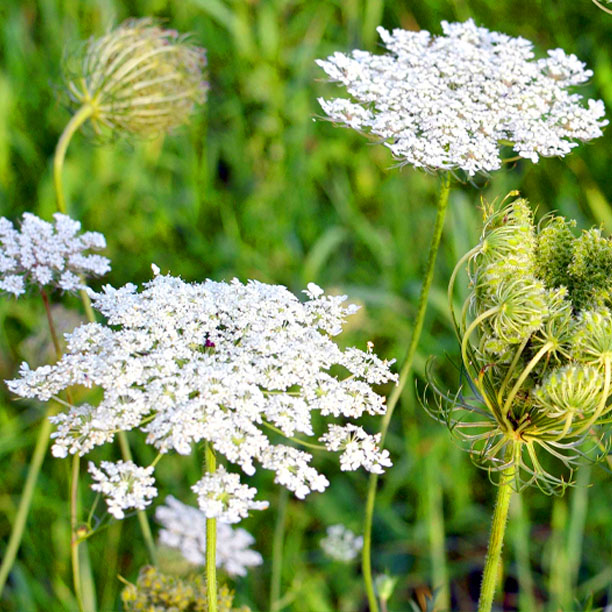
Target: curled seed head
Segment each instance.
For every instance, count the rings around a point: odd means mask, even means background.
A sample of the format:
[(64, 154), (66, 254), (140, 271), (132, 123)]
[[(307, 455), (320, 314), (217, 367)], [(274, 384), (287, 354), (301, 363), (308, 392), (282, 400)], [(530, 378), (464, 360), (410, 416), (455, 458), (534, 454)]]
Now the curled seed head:
[(580, 314), (572, 342), (573, 346), (572, 356), (578, 361), (602, 367), (606, 361), (612, 360), (612, 314), (607, 308), (594, 311), (584, 311)]
[(150, 18), (127, 21), (99, 38), (92, 37), (66, 58), (64, 78), (71, 104), (77, 108), (91, 104), (91, 121), (98, 134), (106, 130), (141, 135), (152, 135), (168, 131), (187, 122), (196, 105), (203, 102), (208, 85), (202, 75), (207, 62), (204, 49), (190, 44), (185, 36), (173, 30), (163, 29)]

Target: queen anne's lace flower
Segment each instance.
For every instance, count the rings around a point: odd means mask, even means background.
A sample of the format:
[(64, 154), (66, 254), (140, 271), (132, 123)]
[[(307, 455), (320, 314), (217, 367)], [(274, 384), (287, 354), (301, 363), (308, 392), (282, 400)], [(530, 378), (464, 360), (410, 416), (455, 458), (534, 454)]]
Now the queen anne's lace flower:
[(587, 141), (601, 135), (601, 127), (605, 126), (603, 101), (590, 99), (584, 108), (579, 94), (569, 92), (569, 88), (584, 82), (593, 74), (572, 54), (568, 55), (561, 49), (549, 50), (547, 58), (534, 60), (531, 42), (522, 38), (515, 38), (477, 26), (470, 19), (464, 23), (441, 23), (444, 36), (434, 37), (427, 31), (413, 32), (397, 29), (391, 33), (381, 27), (377, 29), (389, 53), (381, 56), (355, 49), (350, 55), (338, 53), (317, 62), (333, 81), (344, 84), (353, 99), (318, 100), (331, 121), (380, 137), (395, 156), (404, 163), (431, 170), (460, 168), (471, 176), (478, 172), (498, 169), (501, 164), (499, 145), (511, 143), (518, 155), (537, 163), (539, 156), (564, 156), (580, 141)]
[(326, 554), (334, 560), (347, 563), (356, 558), (363, 546), (363, 536), (357, 536), (350, 530), (340, 523), (327, 528), (327, 536), (321, 540), (320, 544)]
[[(18, 395), (46, 400), (73, 385), (101, 387), (104, 395), (98, 405), (78, 405), (54, 419), (58, 424), (53, 451), (57, 456), (87, 452), (95, 445), (110, 441), (117, 431), (139, 428), (147, 434), (147, 441), (161, 452), (191, 453), (192, 444), (207, 440), (217, 452), (252, 476), (256, 462), (276, 473), (275, 480), (302, 498), (312, 490), (323, 491), (329, 481), (309, 464), (311, 455), (290, 446), (272, 443), (264, 431), (281, 432), (289, 437), (314, 435), (311, 412), (354, 420), (366, 412), (373, 415), (385, 413), (384, 398), (376, 394), (370, 386), (397, 379), (388, 366), (371, 352), (353, 348), (342, 351), (329, 337), (340, 332), (346, 316), (354, 312), (357, 307), (344, 305), (345, 296), (328, 296), (312, 283), (306, 291), (308, 300), (303, 304), (285, 288), (251, 281), (247, 284), (212, 282), (191, 285), (171, 276), (156, 276), (139, 294), (133, 284), (117, 289), (107, 286), (101, 294), (92, 293), (93, 305), (108, 318), (108, 325), (93, 323), (81, 326), (67, 336), (68, 350), (58, 363), (33, 370), (22, 363), (21, 377), (8, 385)], [(363, 443), (360, 459), (347, 461), (342, 465), (379, 471), (381, 465), (388, 465), (387, 456), (378, 452), (375, 442)]]
[(236, 474), (228, 473), (224, 467), (220, 465), (214, 473), (207, 473), (191, 488), (198, 496), (198, 505), (207, 518), (215, 518), (227, 523), (236, 523), (248, 515), (249, 510), (262, 510), (268, 507), (268, 502), (252, 501), (257, 492), (255, 488), (240, 483), (240, 477)]
[(81, 224), (64, 214), (55, 213), (53, 225), (30, 213), (24, 213), (20, 230), (16, 229), (11, 222), (4, 217), (0, 218), (0, 289), (13, 294), (17, 297), (25, 292), (29, 283), (43, 287), (50, 285), (65, 291), (74, 291), (84, 287), (79, 276), (103, 275), (110, 270), (109, 259), (95, 254), (84, 254), (89, 250), (97, 251), (106, 247), (105, 237), (97, 232), (86, 232), (79, 235)]
[(150, 466), (146, 468), (140, 467), (130, 461), (119, 461), (115, 463), (107, 461), (101, 461), (101, 469), (97, 468), (93, 462), (89, 462), (88, 470), (96, 482), (92, 485), (92, 489), (101, 493), (105, 497), (109, 513), (119, 520), (125, 517), (124, 510), (133, 508), (141, 510), (150, 504), (152, 499), (157, 495), (157, 489), (153, 486), (155, 481), (152, 475), (154, 468)]
[[(205, 565), (206, 559), (206, 517), (204, 513), (196, 508), (184, 504), (172, 496), (168, 496), (164, 505), (157, 507), (155, 514), (156, 518), (163, 527), (159, 533), (160, 544), (173, 548), (179, 549), (186, 560), (197, 565)], [(217, 522), (216, 559), (216, 565), (232, 576), (237, 575), (242, 576), (246, 575), (248, 568), (262, 563), (262, 558), (259, 553), (249, 548), (255, 541), (252, 535), (243, 528), (233, 528), (224, 522)]]

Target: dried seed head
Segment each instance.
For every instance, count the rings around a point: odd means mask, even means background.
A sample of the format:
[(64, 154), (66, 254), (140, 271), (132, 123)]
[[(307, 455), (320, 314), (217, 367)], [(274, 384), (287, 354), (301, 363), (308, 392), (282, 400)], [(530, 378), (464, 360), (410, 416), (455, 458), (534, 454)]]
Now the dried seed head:
[(205, 50), (189, 43), (186, 36), (172, 30), (163, 29), (151, 19), (127, 20), (100, 38), (92, 37), (79, 47), (76, 53), (70, 54), (65, 62), (64, 77), (70, 101), (77, 109), (87, 105), (91, 107), (91, 120), (97, 134), (106, 130), (141, 135), (150, 135), (168, 131), (187, 122), (196, 105), (204, 101), (208, 85), (202, 76), (206, 60)]

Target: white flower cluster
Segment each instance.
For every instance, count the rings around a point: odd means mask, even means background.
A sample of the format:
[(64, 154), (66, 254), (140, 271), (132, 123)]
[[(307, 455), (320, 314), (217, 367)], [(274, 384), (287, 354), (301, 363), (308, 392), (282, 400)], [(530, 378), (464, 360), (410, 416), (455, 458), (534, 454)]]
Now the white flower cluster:
[(100, 465), (101, 469), (97, 468), (93, 462), (89, 462), (88, 469), (96, 483), (92, 485), (92, 489), (101, 493), (105, 497), (109, 513), (119, 520), (125, 517), (124, 510), (133, 508), (141, 510), (150, 504), (152, 499), (157, 495), (157, 490), (154, 485), (153, 467), (142, 468), (130, 461), (120, 461), (116, 462), (102, 461)]
[(4, 217), (0, 218), (0, 289), (13, 294), (17, 297), (25, 292), (28, 282), (42, 287), (52, 285), (66, 291), (74, 291), (84, 288), (80, 276), (97, 275), (104, 275), (110, 270), (109, 259), (95, 254), (84, 254), (88, 250), (100, 250), (106, 247), (105, 237), (97, 232), (86, 232), (80, 235), (81, 224), (68, 216), (60, 213), (54, 214), (55, 224), (49, 223), (30, 213), (24, 213), (20, 230), (16, 229), (11, 222)]
[[(172, 548), (178, 549), (186, 560), (196, 565), (205, 565), (206, 559), (206, 516), (198, 509), (184, 504), (172, 496), (168, 496), (164, 505), (158, 507), (155, 513), (156, 519), (163, 527), (159, 533), (159, 540), (161, 544)], [(252, 535), (243, 528), (233, 528), (224, 522), (217, 522), (216, 559), (216, 565), (232, 576), (242, 576), (246, 575), (248, 568), (262, 563), (262, 556), (257, 552), (249, 548), (255, 541)]]
[[(68, 350), (58, 363), (32, 370), (24, 362), (20, 370), (21, 377), (8, 383), (11, 390), (21, 396), (47, 400), (72, 385), (102, 388), (104, 394), (99, 404), (74, 406), (66, 413), (55, 417), (54, 454), (87, 453), (92, 447), (112, 440), (116, 432), (140, 428), (159, 451), (189, 454), (194, 443), (208, 441), (216, 451), (248, 475), (255, 474), (255, 461), (276, 473), (276, 481), (302, 498), (312, 490), (322, 491), (329, 482), (310, 465), (311, 455), (286, 444), (273, 444), (264, 432), (268, 430), (288, 436), (315, 436), (310, 414), (357, 419), (365, 412), (374, 415), (386, 412), (385, 400), (370, 387), (398, 378), (368, 347), (367, 352), (352, 348), (342, 351), (329, 337), (340, 332), (345, 319), (357, 307), (344, 305), (345, 296), (328, 296), (312, 283), (305, 292), (309, 299), (302, 303), (284, 287), (251, 281), (244, 285), (238, 281), (189, 284), (176, 277), (158, 275), (139, 293), (133, 284), (117, 289), (107, 286), (101, 294), (92, 293), (93, 305), (108, 318), (108, 325), (93, 323), (81, 326), (67, 336)], [(353, 469), (362, 465), (375, 472), (388, 463), (388, 455), (377, 451), (377, 440), (350, 426), (343, 435), (338, 425), (330, 444), (344, 450), (343, 469)], [(241, 495), (231, 517), (235, 521), (250, 505), (261, 504)], [(207, 480), (198, 486), (206, 511), (211, 511)], [(233, 492), (245, 491), (232, 481)]]
[(328, 433), (324, 434), (320, 439), (330, 451), (343, 451), (340, 457), (341, 471), (353, 471), (362, 466), (367, 470), (373, 473), (382, 474), (384, 467), (391, 467), (391, 463), (388, 450), (379, 450), (381, 436), (380, 432), (374, 436), (368, 434), (360, 427), (350, 424), (343, 426), (331, 424)]
[(380, 56), (356, 49), (349, 55), (337, 52), (326, 60), (316, 60), (332, 81), (343, 84), (353, 99), (318, 100), (331, 121), (378, 136), (401, 162), (430, 170), (459, 168), (471, 176), (478, 172), (498, 169), (502, 162), (499, 152), (500, 145), (511, 143), (518, 155), (537, 163), (539, 156), (565, 156), (579, 142), (602, 136), (601, 128), (606, 124), (603, 101), (589, 99), (585, 108), (581, 103), (582, 97), (570, 91), (571, 87), (585, 82), (592, 74), (577, 57), (560, 49), (550, 50), (547, 58), (535, 60), (531, 41), (487, 30), (469, 20), (464, 23), (442, 23), (443, 35), (436, 37), (425, 31), (414, 32), (396, 29), (391, 33), (379, 26), (378, 31), (389, 52)]
[(198, 495), (198, 504), (204, 515), (208, 518), (216, 518), (227, 523), (236, 523), (248, 516), (249, 510), (262, 510), (267, 508), (269, 504), (265, 501), (261, 502), (252, 501), (257, 492), (255, 488), (240, 483), (240, 477), (236, 474), (228, 473), (224, 466), (219, 466), (215, 472), (205, 474), (196, 484), (192, 486), (192, 490)]
[(327, 528), (327, 536), (321, 540), (320, 544), (324, 551), (331, 559), (347, 563), (356, 558), (363, 546), (363, 536), (357, 536), (350, 530), (340, 523)]

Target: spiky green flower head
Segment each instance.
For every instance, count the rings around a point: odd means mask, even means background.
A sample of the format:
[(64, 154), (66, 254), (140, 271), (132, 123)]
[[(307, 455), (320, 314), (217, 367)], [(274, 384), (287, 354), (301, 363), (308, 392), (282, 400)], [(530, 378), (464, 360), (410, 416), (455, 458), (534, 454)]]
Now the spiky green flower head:
[(606, 448), (608, 424), (611, 420), (612, 407), (608, 402), (612, 388), (612, 241), (597, 228), (575, 233), (575, 223), (559, 216), (548, 216), (536, 225), (529, 202), (520, 198), (497, 207), (485, 207), (484, 227), (480, 242), (461, 259), (454, 272), (449, 287), (450, 306), (459, 269), (467, 270), (470, 292), (459, 317), (452, 316), (461, 346), (463, 372), (469, 379), (470, 396), (462, 389), (456, 394), (445, 393), (434, 385), (440, 399), (437, 408), (430, 411), (466, 442), (475, 462), (492, 473), (511, 469), (518, 489), (534, 482), (548, 493), (562, 490), (571, 480), (572, 470), (579, 457)]
[(164, 29), (150, 18), (127, 21), (99, 38), (92, 37), (66, 56), (64, 78), (70, 101), (76, 110), (86, 108), (96, 133), (125, 133), (147, 136), (169, 131), (187, 122), (197, 105), (203, 102), (208, 87), (203, 74), (206, 63), (205, 51), (189, 42), (188, 37), (173, 30)]

